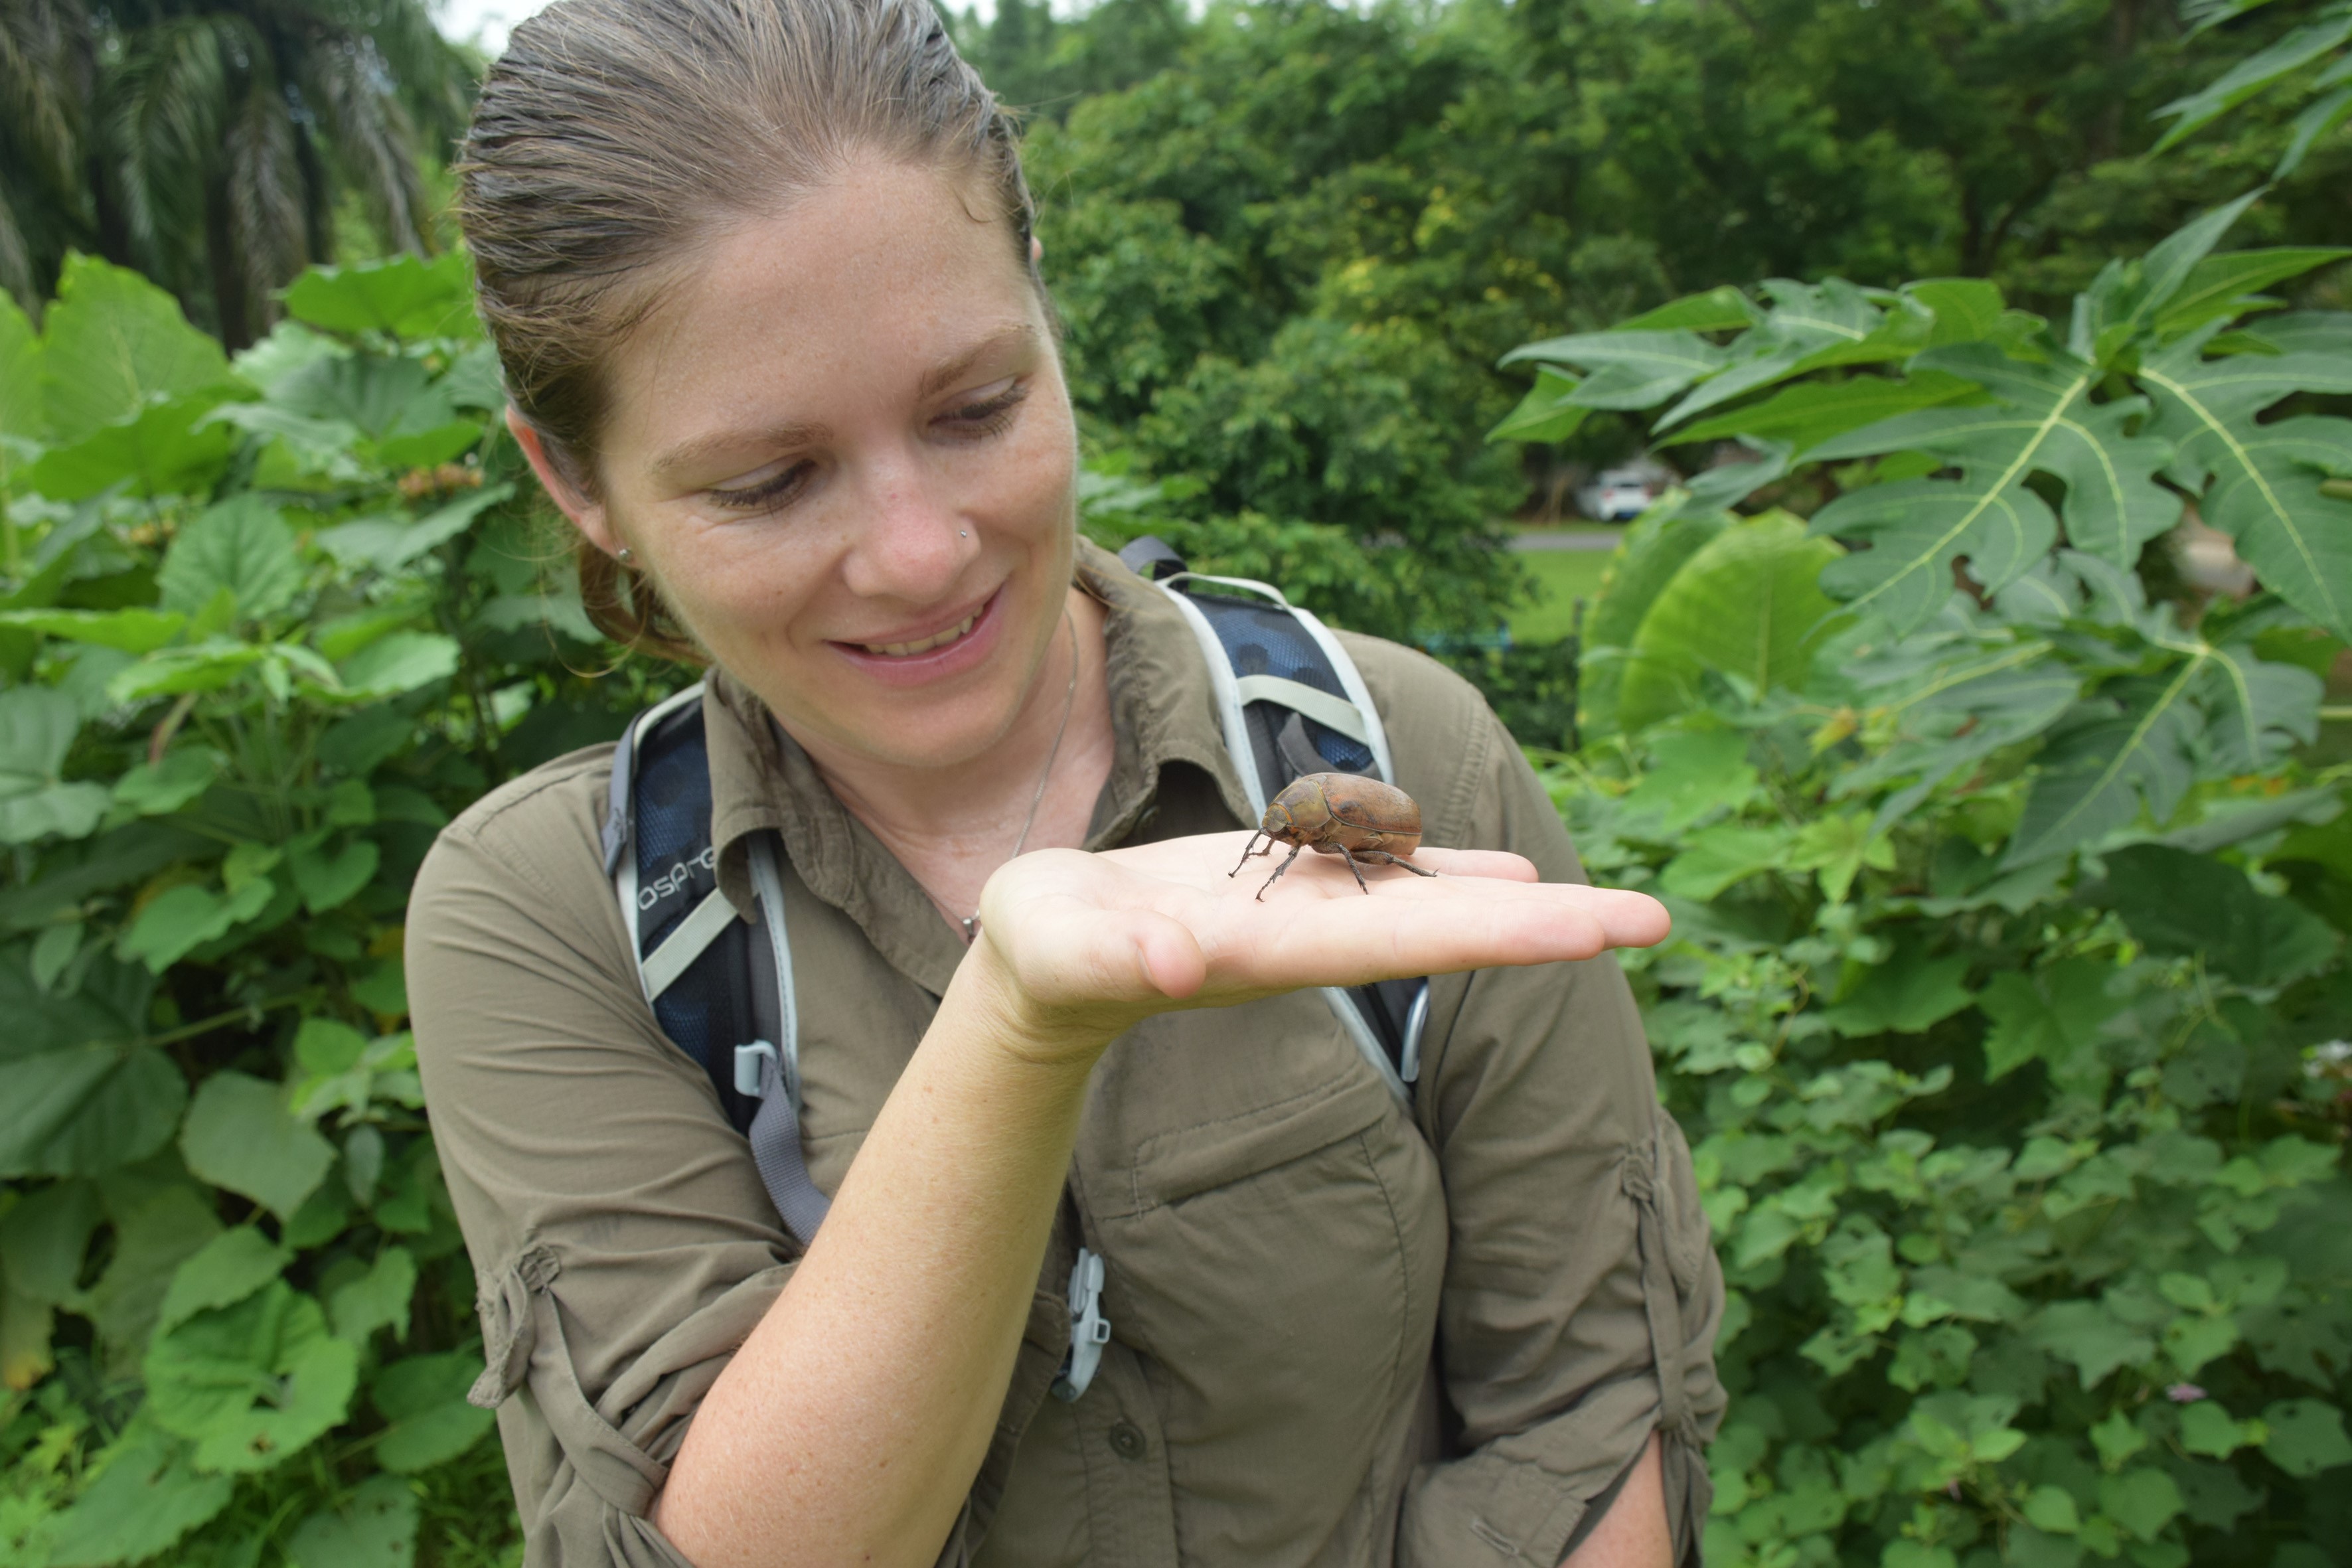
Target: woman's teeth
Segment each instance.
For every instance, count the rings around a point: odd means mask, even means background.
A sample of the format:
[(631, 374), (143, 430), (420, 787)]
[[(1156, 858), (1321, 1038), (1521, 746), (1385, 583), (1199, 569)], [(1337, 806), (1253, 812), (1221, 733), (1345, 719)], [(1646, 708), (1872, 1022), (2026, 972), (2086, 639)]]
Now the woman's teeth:
[(892, 657), (906, 657), (929, 651), (957, 640), (970, 632), (979, 617), (976, 612), (960, 624), (926, 639), (911, 642), (879, 645), (866, 644), (861, 646), (871, 654)]

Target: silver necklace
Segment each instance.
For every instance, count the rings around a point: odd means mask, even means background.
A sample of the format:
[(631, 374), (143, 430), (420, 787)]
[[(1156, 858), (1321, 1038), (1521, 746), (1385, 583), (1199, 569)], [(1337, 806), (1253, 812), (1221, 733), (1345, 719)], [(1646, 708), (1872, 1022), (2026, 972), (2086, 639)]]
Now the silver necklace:
[[(1060, 721), (1015, 844), (1005, 860), (1020, 858), (1037, 815), (1073, 710), (1079, 668), (1079, 657), (1073, 619), (1066, 604), (1064, 623), (1070, 635), (1072, 666)], [(974, 941), (979, 920), (979, 910), (958, 918), (950, 906), (918, 878), (918, 885), (942, 912), (959, 922), (967, 946)]]

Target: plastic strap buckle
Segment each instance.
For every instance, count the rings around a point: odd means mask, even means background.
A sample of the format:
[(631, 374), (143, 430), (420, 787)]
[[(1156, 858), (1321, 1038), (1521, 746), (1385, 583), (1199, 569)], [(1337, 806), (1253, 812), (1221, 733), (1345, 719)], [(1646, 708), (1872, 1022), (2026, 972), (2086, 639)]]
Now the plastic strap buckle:
[(733, 1047), (733, 1082), (737, 1093), (747, 1098), (763, 1099), (762, 1067), (764, 1062), (777, 1060), (777, 1047), (772, 1043), (762, 1039)]
[(1051, 1388), (1054, 1395), (1066, 1402), (1074, 1402), (1085, 1393), (1099, 1365), (1103, 1347), (1111, 1338), (1111, 1324), (1100, 1310), (1100, 1298), (1106, 1274), (1103, 1258), (1082, 1247), (1071, 1273), (1067, 1296), (1072, 1322), (1070, 1346), (1060, 1372)]

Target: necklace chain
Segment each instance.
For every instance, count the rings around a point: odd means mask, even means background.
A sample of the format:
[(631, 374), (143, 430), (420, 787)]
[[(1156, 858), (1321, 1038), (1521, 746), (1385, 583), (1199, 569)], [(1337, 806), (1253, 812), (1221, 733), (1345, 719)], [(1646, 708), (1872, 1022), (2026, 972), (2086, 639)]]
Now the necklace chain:
[[(1079, 651), (1070, 611), (1065, 605), (1064, 623), (1069, 633), (1072, 660), (1062, 715), (1019, 834), (1006, 860), (1020, 858), (1037, 816), (1073, 711), (1079, 670)], [(958, 917), (951, 907), (918, 877), (917, 884), (942, 912), (959, 923), (967, 945), (975, 939), (979, 917), (977, 910), (969, 915)]]

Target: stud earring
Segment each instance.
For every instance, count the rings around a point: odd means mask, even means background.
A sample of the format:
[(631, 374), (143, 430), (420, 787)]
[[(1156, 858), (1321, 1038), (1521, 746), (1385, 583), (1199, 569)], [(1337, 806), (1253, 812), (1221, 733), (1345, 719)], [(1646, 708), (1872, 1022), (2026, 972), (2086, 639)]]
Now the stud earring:
[(632, 551), (626, 545), (618, 549), (616, 552), (616, 559), (620, 563), (626, 565), (632, 563), (634, 559)]
[(967, 539), (970, 537), (968, 530), (960, 530), (959, 537)]

